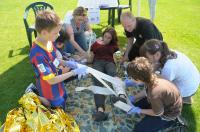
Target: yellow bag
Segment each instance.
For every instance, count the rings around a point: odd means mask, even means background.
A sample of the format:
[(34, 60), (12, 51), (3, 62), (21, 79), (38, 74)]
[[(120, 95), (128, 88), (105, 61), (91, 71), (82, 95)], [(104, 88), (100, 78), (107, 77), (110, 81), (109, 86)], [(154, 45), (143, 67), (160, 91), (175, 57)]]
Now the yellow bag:
[(22, 107), (18, 108), (16, 108), (8, 112), (6, 119), (5, 125), (4, 128), (4, 132), (13, 132), (11, 131), (15, 132), (13, 131), (21, 132), (25, 132), (26, 125), (25, 124), (26, 121), (24, 116)]
[(24, 131), (33, 132), (47, 132), (45, 131), (52, 132), (61, 132), (59, 131), (66, 132), (80, 132), (79, 128), (74, 119), (69, 115), (64, 112), (63, 109), (58, 108), (54, 110), (48, 109), (43, 106), (40, 101), (36, 94), (32, 93), (27, 93), (20, 98), (19, 103), (23, 106), (18, 109), (11, 110), (8, 114), (6, 118), (5, 126), (4, 131), (7, 132), (13, 131), (26, 132)]
[(28, 93), (23, 95), (18, 102), (20, 103), (18, 104), (21, 104), (23, 108), (31, 112), (34, 112), (36, 110), (37, 106), (37, 105), (41, 105), (41, 103), (39, 99), (35, 93), (31, 92)]

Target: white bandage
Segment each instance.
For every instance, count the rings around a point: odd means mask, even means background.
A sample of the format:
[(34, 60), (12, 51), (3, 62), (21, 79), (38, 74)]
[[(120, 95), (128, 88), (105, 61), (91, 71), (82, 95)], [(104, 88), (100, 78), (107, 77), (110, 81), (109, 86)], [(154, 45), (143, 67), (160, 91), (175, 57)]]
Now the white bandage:
[[(113, 77), (101, 72), (90, 67), (88, 67), (87, 70), (87, 72), (91, 74), (99, 81), (115, 95), (118, 96), (116, 95), (122, 94), (126, 95), (125, 90), (125, 85), (123, 81), (119, 78), (117, 77)], [(114, 90), (108, 85), (106, 84), (104, 80), (108, 81), (108, 82), (112, 83)], [(84, 66), (82, 64), (78, 64), (78, 67)]]

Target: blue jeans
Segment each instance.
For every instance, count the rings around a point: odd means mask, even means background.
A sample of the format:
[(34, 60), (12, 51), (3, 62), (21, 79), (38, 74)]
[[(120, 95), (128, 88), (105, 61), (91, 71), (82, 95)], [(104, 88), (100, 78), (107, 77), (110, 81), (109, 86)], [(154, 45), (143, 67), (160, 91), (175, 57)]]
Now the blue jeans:
[[(86, 36), (85, 36), (84, 32), (80, 33), (75, 33), (74, 35), (74, 39), (83, 50), (86, 51), (88, 50), (88, 45), (86, 40)], [(64, 43), (66, 44), (65, 45), (64, 52), (68, 53), (72, 53), (72, 55), (75, 51), (75, 49), (72, 44), (68, 41)]]

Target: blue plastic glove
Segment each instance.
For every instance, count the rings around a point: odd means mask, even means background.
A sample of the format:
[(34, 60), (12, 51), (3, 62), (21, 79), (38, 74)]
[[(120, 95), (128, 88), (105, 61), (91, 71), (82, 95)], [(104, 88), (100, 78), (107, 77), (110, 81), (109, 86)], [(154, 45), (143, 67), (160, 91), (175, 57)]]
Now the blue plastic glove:
[(144, 87), (144, 84), (143, 83), (139, 84), (135, 83), (133, 80), (126, 78), (124, 81), (124, 82), (127, 88), (128, 87), (139, 87), (137, 86), (141, 87)]
[(79, 78), (83, 77), (87, 75), (87, 67), (86, 66), (82, 66), (84, 67), (77, 68), (71, 71), (74, 72), (74, 75), (78, 75), (78, 79), (81, 79)]
[(139, 86), (132, 80), (127, 78), (127, 79), (124, 80), (124, 82), (127, 88), (128, 87), (134, 87)]
[(134, 104), (130, 110), (129, 110), (127, 114), (137, 114), (135, 113), (140, 114), (141, 112), (141, 108), (137, 107), (135, 107)]
[(73, 60), (68, 60), (70, 61), (65, 61), (65, 66), (69, 67), (69, 68), (73, 69), (77, 68), (77, 64), (79, 64)]
[(132, 104), (133, 102), (134, 104), (135, 98), (135, 96), (128, 96), (128, 97)]

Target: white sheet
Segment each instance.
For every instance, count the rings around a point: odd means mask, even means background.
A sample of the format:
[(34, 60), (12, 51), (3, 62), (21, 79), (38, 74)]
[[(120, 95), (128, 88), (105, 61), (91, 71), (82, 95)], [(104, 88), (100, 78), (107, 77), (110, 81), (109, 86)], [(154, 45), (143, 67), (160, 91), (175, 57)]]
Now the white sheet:
[(130, 111), (132, 107), (132, 106), (123, 102), (119, 101), (118, 101), (113, 105), (116, 107), (126, 112)]

